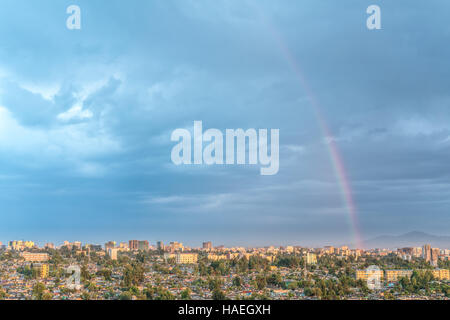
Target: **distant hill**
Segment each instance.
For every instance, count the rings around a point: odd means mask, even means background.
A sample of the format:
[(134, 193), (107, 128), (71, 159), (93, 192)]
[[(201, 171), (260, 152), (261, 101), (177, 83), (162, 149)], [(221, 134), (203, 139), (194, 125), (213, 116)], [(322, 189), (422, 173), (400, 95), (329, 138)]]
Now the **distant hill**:
[(396, 236), (387, 235), (381, 236), (368, 240), (364, 242), (366, 248), (394, 248), (413, 247), (422, 246), (425, 244), (429, 244), (433, 247), (444, 249), (450, 249), (450, 236), (438, 236), (425, 233), (417, 231), (413, 231), (402, 235)]

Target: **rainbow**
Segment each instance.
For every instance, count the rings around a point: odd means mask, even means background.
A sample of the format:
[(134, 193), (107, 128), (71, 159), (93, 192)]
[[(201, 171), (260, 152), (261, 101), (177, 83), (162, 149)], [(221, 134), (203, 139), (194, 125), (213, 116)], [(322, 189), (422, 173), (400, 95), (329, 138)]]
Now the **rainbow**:
[(322, 112), (321, 106), (319, 102), (304, 76), (299, 64), (283, 39), (277, 31), (264, 15), (260, 9), (259, 11), (262, 19), (265, 23), (283, 55), (288, 62), (294, 72), (299, 83), (305, 92), (309, 101), (313, 107), (318, 123), (327, 146), (333, 168), (340, 187), (344, 202), (350, 219), (354, 240), (356, 247), (362, 249), (364, 248), (358, 216), (358, 211), (354, 200), (351, 186), (336, 140), (333, 135)]

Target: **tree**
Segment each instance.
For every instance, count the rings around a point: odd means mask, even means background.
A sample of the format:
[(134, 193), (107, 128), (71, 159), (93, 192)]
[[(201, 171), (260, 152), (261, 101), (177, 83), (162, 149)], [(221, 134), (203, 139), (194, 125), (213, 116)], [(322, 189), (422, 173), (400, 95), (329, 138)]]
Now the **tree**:
[(233, 284), (234, 286), (239, 288), (240, 287), (242, 286), (242, 281), (240, 277), (239, 276), (235, 276), (233, 279)]
[(148, 287), (143, 290), (143, 294), (146, 299), (149, 300), (154, 300), (156, 293), (156, 289), (149, 285)]
[(292, 290), (296, 290), (298, 287), (298, 283), (296, 282), (291, 282), (290, 284), (289, 282), (288, 289)]
[(199, 262), (198, 267), (198, 272), (200, 276), (205, 276), (209, 274), (208, 272), (208, 268), (206, 266), (203, 262)]
[(5, 299), (7, 295), (5, 290), (1, 287), (0, 288), (0, 300)]
[(46, 289), (45, 285), (43, 283), (37, 282), (34, 286), (32, 290), (32, 297), (36, 300), (44, 300), (44, 293)]
[(43, 293), (42, 300), (52, 300), (53, 296), (50, 292), (47, 291)]
[(132, 286), (129, 290), (130, 293), (134, 296), (139, 296), (141, 294), (139, 289), (135, 286)]
[(266, 286), (267, 285), (266, 278), (264, 275), (257, 275), (255, 279), (256, 286), (258, 289), (259, 290), (263, 290)]
[(81, 278), (83, 282), (86, 281), (90, 280), (91, 278), (91, 276), (86, 265), (82, 265), (81, 270)]
[(121, 293), (119, 297), (119, 300), (132, 300), (132, 294), (128, 291), (124, 291), (126, 292)]
[(277, 257), (275, 264), (280, 267), (296, 268), (303, 264), (303, 262), (301, 258), (297, 256), (280, 256), (282, 257)]
[(236, 264), (238, 272), (242, 272), (243, 273), (247, 272), (249, 268), (249, 263), (248, 259), (244, 256), (236, 262)]
[(111, 290), (107, 292), (103, 295), (106, 300), (110, 300), (111, 299), (115, 296), (113, 291)]
[(88, 292), (84, 292), (81, 294), (81, 298), (84, 300), (90, 300), (91, 298), (90, 294)]
[(210, 290), (213, 291), (216, 289), (220, 289), (221, 285), (222, 285), (222, 281), (218, 278), (212, 279), (213, 278), (209, 279), (209, 281), (208, 285)]
[(226, 300), (226, 297), (222, 290), (219, 289), (219, 288), (215, 288), (213, 292), (212, 297), (213, 300)]
[(124, 284), (126, 287), (130, 287), (133, 285), (139, 285), (144, 279), (144, 269), (141, 264), (137, 263), (133, 263), (126, 266), (123, 275), (123, 280)]
[(86, 288), (90, 291), (88, 292), (94, 293), (98, 291), (98, 287), (93, 283), (91, 282), (89, 283), (88, 283)]
[(27, 265), (28, 266), (22, 267), (17, 268), (17, 272), (21, 274), (23, 274), (26, 279), (32, 279), (33, 277), (33, 271), (31, 267)]
[(304, 295), (308, 297), (312, 297), (314, 294), (313, 290), (311, 288), (307, 287), (305, 288), (304, 289)]
[(385, 292), (384, 295), (384, 299), (387, 300), (393, 300), (395, 299), (392, 293), (390, 292)]
[[(149, 285), (143, 291), (143, 298), (149, 300), (173, 300), (175, 299), (174, 295), (170, 293), (170, 291), (160, 286), (157, 287), (153, 287)], [(183, 292), (181, 298), (184, 299), (183, 296)], [(186, 300), (188, 299), (187, 297)]]
[(270, 275), (272, 276), (267, 277), (267, 284), (275, 286), (280, 286), (282, 282), (282, 278), (280, 274), (278, 273), (274, 273)]
[(184, 300), (191, 300), (191, 292), (189, 288), (186, 288), (185, 290), (181, 292), (181, 299)]
[(111, 274), (112, 274), (111, 270), (107, 269), (103, 269), (96, 272), (97, 276), (103, 276), (106, 281), (110, 281), (111, 279)]
[(155, 300), (174, 300), (175, 298), (173, 294), (171, 294), (169, 290), (161, 287), (158, 287), (156, 291), (157, 292), (157, 296)]
[(141, 263), (145, 263), (146, 259), (146, 255), (143, 251), (139, 251), (139, 252), (136, 257), (136, 260)]

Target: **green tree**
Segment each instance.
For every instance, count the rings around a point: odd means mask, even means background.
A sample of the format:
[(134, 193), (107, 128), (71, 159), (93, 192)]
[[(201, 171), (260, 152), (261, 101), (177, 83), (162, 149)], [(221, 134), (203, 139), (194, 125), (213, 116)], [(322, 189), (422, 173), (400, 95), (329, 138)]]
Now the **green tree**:
[(119, 297), (119, 300), (132, 300), (132, 296), (131, 292), (127, 291), (123, 292), (122, 292)]
[(142, 265), (138, 263), (131, 263), (133, 264), (128, 264), (125, 268), (123, 274), (123, 280), (124, 284), (126, 287), (130, 287), (133, 285), (140, 285), (140, 284), (144, 279), (144, 269)]
[(255, 283), (258, 290), (263, 290), (266, 286), (267, 285), (266, 278), (264, 275), (257, 275), (255, 279)]
[(0, 300), (5, 299), (7, 296), (7, 294), (5, 290), (0, 286)]
[(84, 300), (90, 300), (91, 298), (90, 294), (88, 292), (84, 292), (81, 294), (81, 298)]
[(239, 276), (235, 276), (233, 279), (233, 285), (236, 287), (240, 288), (242, 285), (242, 280)]
[(80, 277), (81, 275), (81, 279), (84, 283), (84, 281), (89, 281), (91, 278), (91, 276), (86, 265), (82, 265), (80, 272), (81, 272)]
[(214, 290), (212, 294), (212, 299), (215, 300), (226, 300), (226, 296), (223, 291), (218, 288), (214, 289)]
[(280, 286), (282, 282), (282, 278), (280, 274), (278, 273), (273, 273), (268, 277), (267, 278), (267, 284), (275, 286)]
[(186, 288), (185, 290), (181, 292), (181, 299), (184, 300), (191, 300), (191, 292), (189, 288)]
[(211, 278), (210, 280), (209, 278), (208, 286), (211, 291), (214, 291), (216, 289), (220, 289), (222, 283), (221, 279), (217, 278)]
[(38, 282), (33, 286), (32, 293), (32, 297), (36, 300), (43, 300), (44, 297), (44, 293), (46, 289), (45, 285), (42, 283)]

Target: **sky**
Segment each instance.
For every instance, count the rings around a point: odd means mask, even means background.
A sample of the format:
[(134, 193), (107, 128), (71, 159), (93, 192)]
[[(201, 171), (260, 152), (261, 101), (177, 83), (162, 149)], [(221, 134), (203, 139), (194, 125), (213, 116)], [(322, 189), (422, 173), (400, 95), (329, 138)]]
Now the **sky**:
[[(65, 240), (97, 243), (135, 239), (179, 241), (196, 247), (209, 240), (215, 245), (318, 245), (355, 243), (355, 228), (349, 216), (345, 195), (329, 153), (329, 140), (320, 128), (311, 99), (316, 100), (345, 167), (362, 239), (385, 234), (399, 234), (415, 230), (447, 236), (450, 224), (450, 23), (448, 19), (450, 4), (447, 0), (411, 1), (321, 0), (229, 0), (203, 1), (185, 0), (99, 0), (43, 1), (2, 0), (0, 7), (0, 241), (19, 240), (60, 243)], [(203, 128), (232, 129), (280, 129), (280, 171), (274, 176), (260, 176), (259, 166), (243, 165), (173, 165), (171, 133), (178, 128), (191, 128), (196, 120), (203, 121)], [(372, 3), (381, 6), (382, 30), (367, 30), (367, 8)], [(67, 6), (75, 4), (81, 8), (81, 30), (66, 29)], [(299, 69), (304, 82), (299, 81)]]

